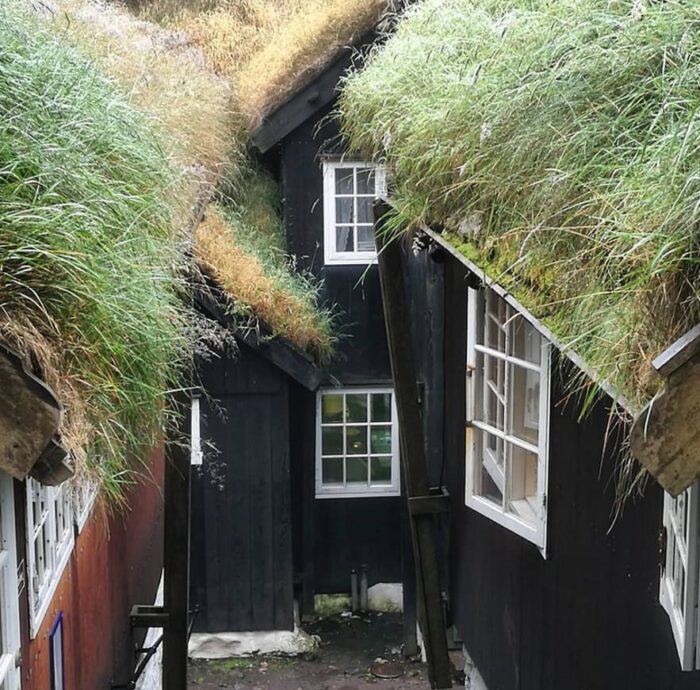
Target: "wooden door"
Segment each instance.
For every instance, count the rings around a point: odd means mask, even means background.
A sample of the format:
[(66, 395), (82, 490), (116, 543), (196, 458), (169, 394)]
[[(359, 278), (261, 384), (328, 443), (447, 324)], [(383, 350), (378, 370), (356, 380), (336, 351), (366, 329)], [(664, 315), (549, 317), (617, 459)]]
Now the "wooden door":
[(196, 470), (193, 485), (193, 516), (192, 585), (193, 599), (199, 603), (201, 620), (196, 628), (210, 632), (293, 629), (292, 538), (290, 497), (288, 381), (283, 373), (254, 353), (245, 351), (236, 359), (207, 365), (203, 378), (215, 402), (203, 398), (201, 402), (201, 432), (204, 464)]

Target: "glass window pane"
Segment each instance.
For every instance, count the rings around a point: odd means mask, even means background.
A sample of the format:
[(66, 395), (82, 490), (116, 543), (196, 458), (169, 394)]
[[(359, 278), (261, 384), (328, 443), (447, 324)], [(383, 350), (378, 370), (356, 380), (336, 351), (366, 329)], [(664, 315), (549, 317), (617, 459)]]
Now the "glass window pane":
[(509, 363), (510, 393), (508, 429), (511, 434), (534, 445), (538, 445), (539, 431), (539, 415), (540, 377), (539, 373)]
[(336, 194), (347, 194), (351, 195), (354, 193), (353, 186), (353, 168), (335, 168), (335, 184)]
[(371, 484), (391, 484), (392, 462), (391, 458), (387, 457), (371, 457)]
[(512, 444), (510, 450), (511, 456), (509, 473), (510, 487), (510, 501), (508, 507), (508, 511), (533, 524), (537, 522), (538, 507), (537, 502), (537, 485), (538, 463), (537, 455)]
[(357, 223), (374, 224), (374, 219), (373, 205), (374, 201), (373, 198), (367, 197), (363, 198), (361, 197), (357, 199)]
[(368, 484), (368, 459), (365, 457), (349, 457), (346, 461), (347, 484)]
[(336, 252), (354, 252), (354, 232), (352, 227), (336, 227)]
[(503, 499), (503, 488), (505, 481), (505, 445), (502, 439), (477, 429), (474, 429), (476, 444), (476, 457), (481, 459), (481, 465), (476, 485), (476, 493), (494, 502), (500, 507)]
[(500, 507), (502, 504), (503, 498), (500, 490), (486, 470), (482, 466), (481, 471), (481, 482), (480, 491), (477, 491), (477, 494), (491, 501)]
[(335, 220), (336, 224), (350, 224), (354, 222), (354, 200), (351, 198), (336, 198), (336, 216)]
[(369, 226), (357, 226), (358, 240), (358, 251), (369, 252), (374, 252), (376, 249), (374, 237), (373, 226), (369, 225)]
[(388, 393), (375, 393), (371, 394), (371, 421), (376, 422), (391, 422), (391, 404), (392, 394), (387, 392)]
[(343, 398), (342, 394), (324, 394), (322, 397), (322, 422), (326, 423), (333, 422), (343, 422)]
[(357, 194), (365, 194), (376, 195), (375, 172), (374, 168), (368, 169), (357, 169)]
[(338, 426), (336, 427), (322, 427), (322, 455), (343, 455), (343, 426)]
[(346, 451), (348, 455), (352, 455), (367, 454), (367, 426), (348, 426), (346, 429)]
[(346, 418), (347, 422), (367, 422), (367, 395), (363, 393), (361, 394), (346, 394)]
[(371, 453), (377, 453), (381, 454), (386, 453), (391, 453), (391, 426), (373, 426), (370, 431), (371, 441)]
[(511, 327), (512, 355), (519, 359), (539, 365), (541, 352), (541, 336), (531, 324), (521, 316), (515, 316), (510, 323)]
[(323, 458), (322, 463), (322, 484), (343, 484), (343, 458)]

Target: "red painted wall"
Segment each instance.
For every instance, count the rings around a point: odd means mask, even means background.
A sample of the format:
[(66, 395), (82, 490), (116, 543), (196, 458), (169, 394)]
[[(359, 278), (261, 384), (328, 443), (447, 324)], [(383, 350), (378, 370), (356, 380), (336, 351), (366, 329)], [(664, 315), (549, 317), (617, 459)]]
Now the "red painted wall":
[[(27, 632), (23, 630), (22, 667), (22, 690), (50, 690), (50, 657), (48, 635), (58, 613), (63, 610), (65, 685), (68, 690), (108, 690), (113, 683), (126, 683), (133, 660), (133, 644), (130, 638), (129, 614), (132, 604), (152, 604), (155, 597), (162, 568), (163, 508), (163, 453), (162, 449), (152, 452), (150, 459), (151, 478), (145, 478), (129, 492), (127, 509), (119, 515), (108, 517), (96, 506), (80, 534), (76, 536), (74, 550), (36, 638), (29, 641)], [(26, 606), (26, 599), (19, 606)]]

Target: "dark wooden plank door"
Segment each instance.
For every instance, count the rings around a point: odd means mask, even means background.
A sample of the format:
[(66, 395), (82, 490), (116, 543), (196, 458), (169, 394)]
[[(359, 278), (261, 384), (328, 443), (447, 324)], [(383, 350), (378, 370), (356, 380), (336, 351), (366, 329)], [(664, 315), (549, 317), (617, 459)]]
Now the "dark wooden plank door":
[(215, 401), (202, 401), (201, 433), (205, 447), (203, 468), (194, 489), (201, 491), (201, 500), (193, 502), (193, 540), (202, 542), (192, 555), (205, 561), (193, 564), (193, 592), (198, 590), (201, 621), (197, 629), (213, 632), (293, 629), (292, 537), (290, 497), (288, 380), (283, 373), (247, 349), (235, 360), (212, 365), (203, 372), (203, 382)]

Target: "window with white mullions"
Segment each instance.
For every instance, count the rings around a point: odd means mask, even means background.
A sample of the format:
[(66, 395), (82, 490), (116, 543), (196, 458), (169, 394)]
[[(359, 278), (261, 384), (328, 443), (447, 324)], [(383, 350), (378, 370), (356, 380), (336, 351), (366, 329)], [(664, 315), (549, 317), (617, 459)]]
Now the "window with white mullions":
[(96, 479), (81, 479), (71, 481), (71, 488), (73, 496), (74, 508), (73, 510), (75, 522), (78, 532), (81, 532), (86, 524), (95, 504), (99, 488), (98, 483)]
[(69, 558), (74, 543), (72, 487), (68, 483), (55, 487), (46, 486), (29, 478), (26, 482), (27, 500), (27, 561), (29, 581), (30, 627), (31, 638), (35, 637)]
[(675, 498), (665, 493), (664, 503), (663, 524), (665, 532), (665, 555), (660, 584), (660, 601), (669, 616), (682, 670), (700, 670), (700, 616), (698, 611), (700, 580), (700, 482), (696, 482), (693, 486)]
[(19, 665), (20, 638), (15, 527), (14, 494), (13, 479), (5, 473), (0, 473), (0, 689), (5, 690), (20, 690), (21, 680)]
[(509, 528), (543, 548), (545, 543), (547, 451), (549, 390), (549, 346), (536, 329), (516, 310), (494, 291), (487, 289), (477, 291), (469, 289), (469, 306), (467, 368), (468, 374), (467, 467), (466, 504)]
[(373, 205), (376, 198), (385, 194), (385, 168), (369, 163), (326, 162), (324, 166), (324, 252), (325, 262), (329, 264), (340, 264), (367, 263), (376, 259), (376, 253), (373, 230)]
[(353, 389), (330, 389), (319, 392), (317, 407), (317, 452), (316, 497), (390, 495), (398, 495), (400, 491), (399, 478), (398, 431), (393, 393), (389, 388)]

